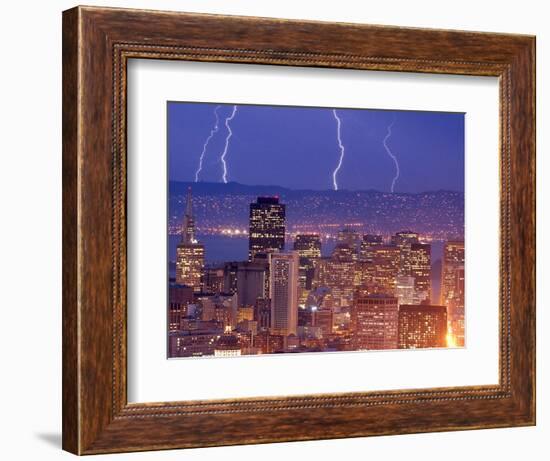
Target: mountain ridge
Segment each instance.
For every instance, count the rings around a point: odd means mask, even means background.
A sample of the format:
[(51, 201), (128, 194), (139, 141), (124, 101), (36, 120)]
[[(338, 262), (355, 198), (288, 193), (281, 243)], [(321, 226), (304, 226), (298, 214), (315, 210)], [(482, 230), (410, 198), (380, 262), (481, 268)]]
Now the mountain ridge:
[(443, 194), (453, 194), (464, 195), (464, 192), (441, 189), (437, 190), (431, 190), (420, 192), (396, 192), (382, 191), (374, 189), (366, 189), (356, 190), (340, 189), (336, 191), (329, 189), (322, 190), (310, 189), (293, 189), (275, 185), (247, 185), (232, 181), (226, 183), (198, 181), (200, 182), (178, 181), (172, 181), (169, 181), (169, 191), (170, 195), (181, 195), (187, 192), (187, 188), (191, 187), (193, 194), (197, 194), (201, 195), (208, 194), (214, 195), (218, 194), (222, 194), (271, 195), (332, 194), (380, 194), (385, 195), (390, 194), (394, 196), (413, 196)]

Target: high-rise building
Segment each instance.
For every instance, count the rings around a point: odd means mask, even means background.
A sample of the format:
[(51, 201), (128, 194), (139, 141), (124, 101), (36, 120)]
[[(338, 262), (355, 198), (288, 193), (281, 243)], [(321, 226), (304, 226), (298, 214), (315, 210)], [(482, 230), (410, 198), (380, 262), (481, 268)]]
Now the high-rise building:
[(464, 267), (465, 253), (464, 241), (449, 241), (444, 244), (444, 249), (442, 265), (441, 282), (441, 303), (444, 304), (447, 299), (451, 299), (455, 294), (455, 276), (454, 272), (458, 269)]
[(299, 279), (299, 283), (300, 287), (305, 294), (307, 290), (311, 290), (315, 270), (314, 263), (317, 259), (321, 257), (321, 242), (319, 234), (299, 234), (295, 236), (294, 245), (294, 250), (298, 252), (300, 258)]
[(370, 292), (373, 284), (373, 280), (375, 267), (372, 261), (360, 260), (356, 262), (355, 266), (354, 287), (359, 290), (366, 294)]
[(296, 334), (297, 330), (298, 302), (298, 284), (299, 256), (297, 252), (292, 252), (287, 254), (281, 253), (269, 253), (270, 280), (271, 318), (271, 333), (275, 335), (280, 335), (287, 336), (291, 334)]
[(337, 239), (337, 243), (346, 245), (351, 248), (355, 259), (356, 258), (361, 240), (361, 236), (359, 232), (348, 227), (338, 231)]
[(264, 254), (284, 250), (285, 240), (285, 205), (280, 203), (278, 197), (258, 197), (256, 202), (250, 204), (249, 223), (249, 261), (254, 260), (258, 254)]
[(399, 336), (398, 347), (401, 349), (422, 348), (447, 347), (447, 311), (445, 306), (440, 306), (425, 304), (419, 305), (402, 305), (399, 309)]
[(269, 275), (267, 262), (258, 262), (241, 262), (237, 263), (236, 278), (236, 287), (237, 301), (239, 306), (254, 306), (258, 298), (263, 298), (267, 297), (266, 288), (266, 280)]
[(180, 243), (177, 247), (176, 252), (177, 256), (176, 265), (176, 283), (191, 286), (195, 292), (201, 292), (201, 276), (204, 263), (204, 246), (200, 244), (188, 244)]
[(335, 247), (332, 253), (332, 259), (336, 261), (345, 262), (353, 262), (355, 258), (354, 257), (354, 252), (353, 247), (345, 243), (338, 243)]
[(169, 285), (169, 307), (168, 311), (169, 317), (169, 331), (175, 331), (179, 329), (181, 317), (188, 315), (187, 308), (190, 303), (193, 303), (193, 288), (185, 285), (178, 285), (173, 283)]
[(465, 303), (464, 301), (465, 273), (463, 265), (455, 271), (455, 296), (448, 301), (447, 309), (448, 315), (448, 332), (452, 345), (462, 347), (465, 345)]
[(415, 281), (414, 277), (408, 276), (398, 276), (396, 279), (396, 296), (398, 299), (398, 305), (409, 304), (415, 304)]
[(264, 299), (258, 298), (254, 306), (254, 320), (257, 322), (259, 331), (268, 331), (271, 325), (271, 307), (269, 299)]
[(381, 294), (380, 295), (356, 296), (354, 300), (354, 304), (351, 313), (351, 324), (354, 347), (355, 350), (367, 350), (396, 349), (398, 341), (398, 302), (396, 297)]
[(315, 259), (321, 257), (321, 250), (322, 246), (319, 234), (315, 233), (309, 234), (297, 234), (294, 241), (294, 250), (298, 252), (299, 256), (310, 259)]
[(193, 288), (195, 292), (201, 291), (202, 287), (201, 280), (204, 264), (204, 254), (205, 256), (204, 246), (198, 243), (195, 234), (195, 222), (193, 217), (191, 188), (189, 188), (187, 198), (186, 212), (185, 212), (181, 234), (182, 238), (176, 249), (176, 283), (182, 285), (187, 285)]
[(181, 235), (181, 242), (188, 244), (197, 243), (195, 234), (196, 232), (195, 222), (193, 214), (192, 195), (192, 190), (190, 186), (187, 193), (186, 210), (184, 215), (182, 228)]
[(422, 243), (412, 243), (410, 249), (410, 274), (415, 280), (415, 295), (418, 300), (422, 301), (431, 299), (431, 245)]
[(312, 326), (320, 328), (320, 329), (324, 338), (332, 334), (333, 330), (334, 316), (332, 309), (321, 308), (313, 310), (312, 315)]
[(449, 335), (457, 346), (464, 346), (464, 316), (465, 280), (464, 264), (465, 262), (464, 241), (450, 241), (445, 243), (442, 265), (440, 304), (447, 306)]
[(391, 295), (394, 295), (396, 286), (396, 278), (399, 272), (400, 254), (400, 250), (398, 247), (390, 245), (384, 245), (380, 246), (372, 247), (374, 269), (373, 286), (376, 293)]
[(372, 248), (377, 246), (381, 246), (384, 244), (383, 239), (381, 235), (365, 234), (362, 239), (360, 244), (360, 248), (359, 259), (362, 261), (372, 261), (373, 257)]
[(298, 311), (298, 326), (312, 326), (313, 324), (313, 310), (311, 306), (306, 306), (300, 305)]
[(406, 276), (412, 276), (412, 256), (411, 251), (412, 245), (418, 243), (418, 235), (416, 232), (408, 231), (401, 231), (391, 237), (391, 244), (399, 248), (400, 252), (399, 275)]
[(203, 288), (205, 292), (212, 293), (220, 293), (224, 292), (224, 271), (223, 267), (208, 267), (210, 268), (205, 268), (203, 276)]
[(237, 313), (237, 323), (247, 320), (250, 321), (254, 320), (254, 307), (252, 306), (243, 306), (238, 308)]
[(329, 258), (320, 258), (315, 261), (315, 275), (313, 283), (313, 288), (328, 288), (333, 298), (334, 304), (338, 307), (348, 306), (351, 302), (353, 295), (354, 288), (356, 263), (353, 259), (350, 249), (346, 244), (336, 246), (332, 256)]
[(237, 292), (237, 275), (240, 262), (238, 261), (231, 261), (229, 262), (225, 262), (223, 272), (224, 270), (224, 275), (223, 290), (225, 293), (229, 293), (233, 294)]

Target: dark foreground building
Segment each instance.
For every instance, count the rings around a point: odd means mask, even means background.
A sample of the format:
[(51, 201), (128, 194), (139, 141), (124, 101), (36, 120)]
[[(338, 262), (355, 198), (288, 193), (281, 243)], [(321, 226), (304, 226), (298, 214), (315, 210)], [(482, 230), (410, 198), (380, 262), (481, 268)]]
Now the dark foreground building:
[(264, 255), (265, 259), (265, 254), (284, 250), (285, 240), (285, 205), (280, 203), (278, 197), (258, 197), (256, 202), (250, 204), (249, 225), (249, 260), (252, 261), (259, 255)]

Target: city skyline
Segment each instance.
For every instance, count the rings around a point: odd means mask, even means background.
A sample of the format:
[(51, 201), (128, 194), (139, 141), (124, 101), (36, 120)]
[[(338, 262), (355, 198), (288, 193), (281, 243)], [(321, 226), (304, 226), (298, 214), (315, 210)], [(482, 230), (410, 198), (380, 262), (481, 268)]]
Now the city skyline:
[(422, 241), (421, 235), (411, 230), (400, 231), (388, 238), (381, 235), (363, 234), (344, 226), (338, 232), (337, 243), (329, 257), (322, 256), (320, 235), (313, 233), (296, 234), (292, 248), (286, 248), (285, 231), (286, 206), (275, 196), (261, 196), (249, 205), (248, 259), (243, 261), (227, 261), (215, 268), (205, 265), (205, 246), (196, 238), (191, 189), (189, 186), (176, 255), (176, 278), (169, 281), (168, 328), (168, 357), (228, 357), (276, 353), (317, 352), (458, 347), (465, 346), (464, 271), (464, 241), (445, 241), (444, 264), (441, 279), (443, 289), (438, 297), (442, 304), (436, 303), (431, 284), (431, 244)]
[[(232, 138), (239, 136), (233, 123), (239, 113), (239, 105), (226, 114), (220, 105), (213, 109), (217, 124), (211, 125), (192, 179), (182, 182), (172, 176), (180, 152), (169, 143), (168, 258), (167, 355), (171, 358), (194, 357), (229, 357), (283, 353), (324, 352), (459, 347), (465, 347), (464, 191), (443, 191), (404, 193), (397, 191), (402, 167), (390, 142), (396, 122), (404, 124), (404, 118), (393, 117), (388, 123), (382, 145), (394, 168), (389, 191), (349, 190), (342, 186), (346, 149), (343, 127), (347, 115), (338, 109), (317, 108), (315, 114), (332, 117), (335, 122), (338, 160), (322, 190), (312, 187), (312, 167), (319, 162), (305, 153), (299, 158), (294, 151), (292, 164), (285, 163), (284, 158), (276, 157), (277, 168), (272, 169), (267, 159), (272, 157), (268, 148), (255, 151), (260, 163), (246, 161), (240, 168), (254, 173), (260, 182), (265, 172), (275, 177), (282, 172), (301, 180), (298, 190), (266, 182), (259, 185), (242, 184), (232, 180), (235, 164), (228, 165)], [(217, 162), (219, 181), (201, 181), (208, 168), (208, 151), (210, 144), (222, 132), (222, 144)], [(284, 108), (305, 121), (311, 122), (311, 109)], [(421, 170), (434, 174), (437, 165), (419, 162)]]
[[(276, 195), (288, 205), (285, 238), (290, 241), (296, 233), (318, 232), (324, 242), (323, 250), (329, 251), (329, 241), (334, 242), (339, 228), (343, 225), (356, 228), (364, 233), (390, 235), (407, 228), (414, 228), (427, 239), (439, 241), (463, 237), (464, 224), (464, 197), (462, 193), (437, 192), (422, 194), (394, 194), (373, 192), (323, 191), (306, 191), (298, 192), (263, 186), (258, 187), (215, 183), (188, 183), (170, 182), (168, 231), (170, 238), (170, 255), (173, 260), (186, 204), (187, 187), (192, 187), (197, 221), (196, 233), (204, 240), (209, 240), (211, 250), (206, 253), (206, 261), (213, 262), (228, 259), (247, 258), (248, 246), (249, 203), (256, 200), (258, 195)], [(218, 237), (232, 236), (231, 244), (224, 244)]]

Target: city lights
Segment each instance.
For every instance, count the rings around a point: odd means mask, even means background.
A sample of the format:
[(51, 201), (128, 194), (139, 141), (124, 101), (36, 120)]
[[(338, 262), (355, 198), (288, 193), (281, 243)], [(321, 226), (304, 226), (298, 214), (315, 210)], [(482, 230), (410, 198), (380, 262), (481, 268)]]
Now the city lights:
[[(242, 355), (288, 352), (305, 352), (460, 347), (464, 346), (464, 243), (459, 240), (447, 240), (444, 245), (439, 305), (433, 303), (432, 236), (405, 229), (389, 235), (365, 233), (365, 225), (355, 222), (339, 224), (329, 223), (316, 227), (295, 222), (288, 232), (286, 213), (294, 211), (279, 196), (259, 197), (248, 201), (249, 227), (224, 225), (201, 228), (202, 223), (196, 223), (193, 197), (188, 189), (182, 225), (178, 233), (182, 238), (176, 249), (176, 276), (169, 289), (169, 352), (171, 357), (236, 357)], [(220, 262), (214, 266), (205, 264), (205, 255), (209, 250), (198, 235), (248, 240), (248, 260)], [(320, 227), (331, 231), (321, 233)]]

